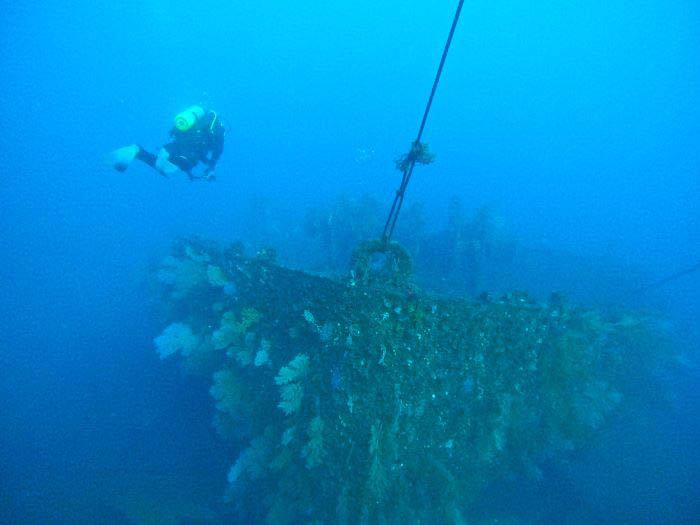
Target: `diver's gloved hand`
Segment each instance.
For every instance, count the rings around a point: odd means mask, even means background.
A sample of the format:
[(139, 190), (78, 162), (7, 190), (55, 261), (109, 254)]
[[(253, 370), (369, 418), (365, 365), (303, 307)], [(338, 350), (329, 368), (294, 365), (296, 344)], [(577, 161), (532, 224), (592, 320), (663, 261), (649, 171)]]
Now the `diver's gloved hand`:
[(108, 154), (106, 161), (109, 164), (116, 170), (120, 172), (124, 172), (140, 151), (140, 146), (133, 144), (115, 150)]

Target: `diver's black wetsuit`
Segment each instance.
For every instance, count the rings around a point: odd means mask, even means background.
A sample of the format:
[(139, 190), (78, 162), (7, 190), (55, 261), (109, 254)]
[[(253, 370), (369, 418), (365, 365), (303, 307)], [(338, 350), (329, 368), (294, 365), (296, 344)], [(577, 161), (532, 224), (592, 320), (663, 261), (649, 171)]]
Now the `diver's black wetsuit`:
[[(169, 153), (168, 161), (176, 166), (193, 178), (191, 171), (198, 163), (202, 162), (207, 165), (207, 173), (213, 171), (223, 151), (225, 130), (214, 111), (209, 111), (190, 128), (184, 132), (173, 127), (169, 133), (173, 140), (162, 147)], [(157, 155), (150, 153), (140, 146), (136, 158), (156, 169)]]

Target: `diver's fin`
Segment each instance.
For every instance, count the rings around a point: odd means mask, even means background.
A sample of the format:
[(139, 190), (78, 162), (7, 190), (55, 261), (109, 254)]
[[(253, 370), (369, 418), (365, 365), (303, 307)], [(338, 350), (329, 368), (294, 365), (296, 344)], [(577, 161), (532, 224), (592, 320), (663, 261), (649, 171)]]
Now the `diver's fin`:
[(138, 145), (133, 144), (133, 145), (126, 146), (112, 151), (107, 157), (106, 162), (118, 171), (122, 172), (126, 170), (138, 153), (140, 149)]

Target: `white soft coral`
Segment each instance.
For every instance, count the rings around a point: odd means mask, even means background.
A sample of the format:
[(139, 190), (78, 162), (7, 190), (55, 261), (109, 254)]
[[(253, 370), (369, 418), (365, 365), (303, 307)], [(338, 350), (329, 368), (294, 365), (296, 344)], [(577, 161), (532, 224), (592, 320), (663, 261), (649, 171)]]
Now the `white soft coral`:
[(194, 334), (190, 326), (184, 323), (172, 323), (157, 337), (154, 340), (155, 345), (161, 359), (165, 359), (179, 351), (185, 356), (189, 355), (200, 343), (200, 338)]
[(304, 390), (300, 382), (303, 377), (307, 372), (309, 360), (308, 356), (304, 354), (298, 354), (288, 365), (281, 368), (275, 379), (276, 384), (280, 386), (281, 396), (281, 400), (278, 407), (284, 411), (287, 416), (295, 412), (300, 408)]
[(202, 262), (189, 258), (181, 259), (171, 256), (167, 256), (162, 262), (160, 267), (156, 273), (156, 279), (160, 282), (170, 287), (171, 293), (173, 299), (181, 299), (185, 297), (195, 288), (206, 281), (207, 275), (207, 268)]

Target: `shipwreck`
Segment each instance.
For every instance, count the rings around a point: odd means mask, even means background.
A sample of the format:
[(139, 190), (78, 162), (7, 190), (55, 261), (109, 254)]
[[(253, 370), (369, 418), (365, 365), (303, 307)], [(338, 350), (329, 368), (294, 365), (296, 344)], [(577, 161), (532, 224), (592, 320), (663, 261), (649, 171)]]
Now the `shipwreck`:
[(181, 240), (153, 274), (163, 318), (163, 331), (154, 341), (161, 358), (178, 358), (187, 369), (209, 380), (217, 431), (233, 444), (228, 479), (221, 484), (240, 520), (276, 523), (465, 523), (471, 507), (488, 484), (512, 471), (536, 472), (543, 458), (562, 457), (590, 441), (601, 427), (623, 407), (640, 383), (661, 375), (667, 363), (665, 336), (652, 317), (620, 309), (600, 310), (574, 305), (557, 295), (541, 303), (518, 291), (496, 298), (459, 299), (433, 296), (412, 284), (411, 259), (398, 243), (366, 242), (356, 249), (350, 274), (336, 281), (279, 266), (271, 249), (248, 258), (237, 244), (223, 248), (197, 241)]

